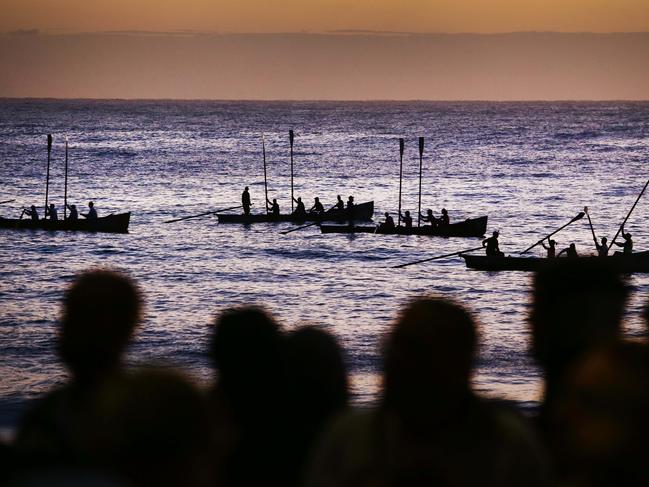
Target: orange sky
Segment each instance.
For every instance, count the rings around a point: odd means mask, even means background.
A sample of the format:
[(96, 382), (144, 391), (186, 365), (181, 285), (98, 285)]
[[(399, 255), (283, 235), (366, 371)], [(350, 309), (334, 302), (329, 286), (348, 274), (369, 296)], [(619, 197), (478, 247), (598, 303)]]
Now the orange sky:
[(238, 0), (230, 1), (208, 0), (1, 0), (0, 32), (22, 29), (62, 30), (77, 32), (89, 32), (111, 30), (135, 30), (158, 31), (193, 30), (216, 32), (318, 32), (340, 29), (362, 29), (388, 31), (428, 32), (471, 32), (486, 33), (519, 31), (610, 32), (626, 32), (649, 31), (649, 0), (274, 0)]

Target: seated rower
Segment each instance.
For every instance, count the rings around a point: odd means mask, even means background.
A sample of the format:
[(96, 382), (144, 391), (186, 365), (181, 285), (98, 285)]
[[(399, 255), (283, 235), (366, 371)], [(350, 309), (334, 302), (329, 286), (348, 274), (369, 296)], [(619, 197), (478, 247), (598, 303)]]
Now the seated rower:
[[(24, 208), (23, 213), (28, 215), (29, 216), (30, 216), (32, 221), (38, 221), (39, 217), (38, 212), (35, 206), (36, 205), (31, 205), (30, 209), (25, 209)], [(22, 219), (22, 215), (21, 213), (21, 217)]]
[(272, 204), (271, 201), (267, 199), (267, 210), (271, 212), (273, 216), (278, 217), (279, 217), (280, 213), (280, 209), (276, 199), (273, 199)]
[(344, 210), (345, 206), (343, 201), (341, 197), (341, 195), (337, 195), (337, 201), (333, 208), (331, 209), (340, 210), (340, 211)]
[(448, 226), (450, 223), (450, 219), (447, 210), (443, 207), (441, 211), (441, 216), (439, 220), (438, 221), (439, 226)]
[(554, 240), (548, 239), (549, 245), (550, 246), (546, 246), (542, 241), (541, 244), (543, 247), (547, 252), (547, 258), (555, 258), (556, 254), (556, 241)]
[(396, 227), (395, 226), (394, 219), (390, 216), (388, 212), (383, 213), (385, 217), (385, 221), (380, 223), (379, 227), (383, 229), (392, 230)]
[(313, 213), (318, 215), (322, 214), (325, 211), (323, 206), (318, 197), (314, 197), (314, 205), (310, 208), (309, 213)]
[(354, 219), (353, 221), (354, 213), (354, 206), (355, 208), (354, 200), (353, 196), (350, 195), (347, 202), (347, 208), (348, 222), (349, 226), (353, 226), (354, 224)]
[(88, 203), (89, 210), (87, 214), (82, 213), (82, 216), (88, 219), (97, 219), (98, 215), (93, 203), (92, 201)]
[(412, 224), (413, 220), (411, 215), (409, 211), (405, 211), (405, 215), (400, 215), (401, 219), (404, 223), (405, 228), (410, 229), (412, 228)]
[(565, 253), (567, 258), (577, 258), (578, 254), (576, 250), (576, 247), (574, 243), (571, 243), (568, 248), (566, 248), (560, 251), (557, 255), (557, 257), (559, 257)]
[(301, 199), (301, 197), (296, 198), (298, 199), (293, 198), (297, 205), (293, 213), (293, 215), (298, 216), (304, 216), (306, 215), (306, 211), (305, 206)]
[(68, 205), (68, 209), (70, 210), (70, 213), (66, 220), (74, 221), (78, 221), (78, 212), (75, 204), (72, 205)]
[(607, 240), (606, 236), (601, 238), (601, 242), (599, 245), (595, 240), (595, 243), (597, 251), (599, 257), (606, 257), (608, 256), (608, 252), (610, 247), (607, 244)]
[(48, 215), (50, 220), (57, 221), (58, 219), (58, 212), (54, 204), (52, 202), (46, 209), (45, 213), (45, 217), (46, 219)]
[(430, 223), (432, 228), (434, 228), (438, 226), (438, 220), (433, 214), (433, 210), (429, 209), (428, 208), (427, 213), (425, 216), (420, 214), (421, 219), (425, 222), (429, 222)]
[(615, 244), (616, 245), (623, 248), (623, 254), (628, 255), (633, 254), (633, 242), (630, 233), (626, 233), (624, 232), (624, 228), (623, 226), (621, 232), (624, 239), (623, 243), (614, 242)]
[(498, 231), (494, 231), (491, 237), (487, 238), (482, 241), (482, 246), (486, 248), (486, 255), (496, 257), (504, 257), (504, 253), (499, 250), (499, 245), (498, 241), (499, 233)]

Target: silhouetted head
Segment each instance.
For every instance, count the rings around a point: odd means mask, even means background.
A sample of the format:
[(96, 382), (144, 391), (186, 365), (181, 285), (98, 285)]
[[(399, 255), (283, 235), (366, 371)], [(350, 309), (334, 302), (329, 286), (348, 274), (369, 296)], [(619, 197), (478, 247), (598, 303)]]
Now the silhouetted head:
[(31, 205), (30, 209), (32, 210), (36, 210), (36, 209), (35, 205)]
[(94, 204), (92, 201), (88, 203), (88, 206), (91, 208), (95, 207), (94, 206)]
[(353, 201), (354, 199), (354, 197), (350, 195), (349, 197), (349, 201)]
[(210, 428), (206, 402), (201, 392), (183, 376), (170, 370), (151, 369), (136, 372), (110, 380), (99, 392), (97, 400), (97, 417), (101, 420), (97, 432), (93, 432), (97, 454), (105, 468), (128, 481), (130, 485), (149, 485), (166, 486), (181, 485), (196, 486), (205, 484), (213, 457), (208, 459), (210, 442)]
[(299, 202), (301, 202), (301, 197), (298, 197), (297, 200)]
[(339, 200), (343, 199), (341, 197), (341, 195), (337, 195), (337, 199)]
[(410, 216), (410, 211), (406, 211), (405, 214), (406, 216)]
[(556, 241), (554, 240), (549, 240), (549, 244), (551, 247), (555, 247), (556, 243)]
[(604, 244), (606, 244), (607, 240), (607, 238), (606, 237), (602, 237), (601, 239), (601, 243)]
[(571, 243), (569, 246), (569, 248), (576, 251), (576, 247), (574, 243)]
[(325, 420), (333, 414), (346, 406), (348, 399), (348, 381), (341, 348), (334, 337), (322, 329), (312, 326), (307, 326), (292, 332), (288, 335), (286, 343), (286, 369), (288, 376), (288, 388), (291, 399), (292, 417), (297, 415), (301, 422), (313, 422), (310, 428), (308, 424), (302, 425), (314, 434)]
[(492, 235), (494, 238), (498, 238), (499, 236), (499, 232), (497, 231), (493, 231)]
[(56, 208), (54, 207), (56, 206), (52, 203), (50, 203), (49, 207), (52, 209)]
[(557, 441), (563, 462), (581, 478), (582, 485), (647, 485), (649, 478), (646, 461), (649, 450), (647, 439), (649, 435), (649, 355), (646, 345), (638, 343), (620, 343), (611, 346), (590, 351), (563, 377), (562, 393), (553, 412), (558, 437)]
[(249, 187), (247, 185), (244, 190), (245, 191), (249, 191)]
[(384, 215), (386, 218), (390, 215), (389, 214), (388, 212), (385, 212)]
[(256, 401), (272, 399), (272, 395), (277, 393), (276, 387), (282, 376), (282, 355), (283, 339), (279, 326), (267, 312), (260, 307), (248, 306), (226, 310), (217, 317), (210, 352), (214, 364), (218, 371), (218, 388), (231, 403), (236, 413), (247, 415), (263, 405)]
[(273, 202), (275, 205), (277, 202), (277, 201), (274, 197)]
[(433, 212), (432, 209), (428, 209), (427, 211), (427, 215), (432, 215)]
[(70, 370), (76, 380), (91, 381), (100, 378), (119, 367), (121, 356), (140, 318), (141, 308), (141, 297), (138, 288), (127, 276), (114, 271), (98, 269), (85, 272), (78, 276), (66, 293), (64, 298), (58, 347), (59, 354), (62, 360)]
[(627, 290), (619, 275), (603, 261), (591, 262), (559, 259), (545, 267), (535, 275), (533, 286), (533, 304), (530, 315), (530, 321), (532, 329), (532, 354), (545, 372), (547, 383), (554, 381), (580, 356), (594, 346), (608, 343), (617, 339), (620, 333), (620, 323), (627, 296)]
[(450, 413), (471, 397), (470, 382), (477, 340), (477, 333), (474, 321), (468, 312), (458, 304), (442, 298), (430, 297), (415, 299), (404, 308), (388, 336), (384, 349), (385, 376), (384, 381), (384, 407), (396, 411), (404, 420), (422, 423), (438, 420), (440, 414)]
[(629, 233), (624, 233), (623, 236), (624, 239), (627, 240), (631, 239), (632, 235)]
[(445, 215), (447, 214), (447, 210), (444, 208), (442, 208), (441, 213)]
[(319, 202), (319, 198), (317, 197), (315, 197), (314, 200), (315, 202)]
[(75, 206), (74, 204), (69, 207), (72, 209), (76, 209), (76, 204)]

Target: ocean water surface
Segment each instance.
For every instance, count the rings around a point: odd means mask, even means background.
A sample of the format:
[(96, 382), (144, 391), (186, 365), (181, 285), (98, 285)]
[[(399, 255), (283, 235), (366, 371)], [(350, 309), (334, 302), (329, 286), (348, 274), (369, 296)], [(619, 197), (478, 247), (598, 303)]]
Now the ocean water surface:
[[(376, 216), (397, 210), (399, 179), (398, 137), (405, 137), (403, 208), (417, 214), (419, 174), (418, 137), (424, 135), (422, 210), (447, 208), (452, 221), (489, 214), (489, 231), (500, 229), (502, 250), (513, 255), (571, 219), (587, 204), (598, 236), (612, 237), (649, 176), (649, 103), (636, 103), (234, 102), (0, 100), (0, 200), (17, 199), (0, 207), (0, 216), (17, 217), (23, 206), (44, 205), (47, 133), (54, 134), (49, 201), (63, 207), (64, 136), (69, 136), (69, 200), (80, 207), (93, 200), (100, 214), (132, 211), (129, 235), (0, 230), (0, 428), (12, 429), (31, 400), (66, 379), (54, 352), (61, 295), (77, 272), (92, 266), (111, 266), (129, 272), (141, 286), (146, 302), (145, 317), (127, 357), (131, 364), (174, 364), (207, 386), (213, 374), (206, 351), (214, 316), (225, 307), (247, 303), (264, 304), (287, 329), (314, 323), (334, 333), (343, 345), (352, 379), (354, 401), (360, 405), (375, 402), (380, 384), (382, 339), (406, 300), (425, 293), (452, 297), (468, 305), (480, 323), (480, 349), (474, 386), (484, 394), (513, 400), (532, 408), (540, 395), (540, 374), (528, 354), (529, 334), (527, 318), (531, 275), (518, 272), (487, 273), (467, 270), (460, 258), (395, 269), (392, 265), (478, 246), (478, 239), (358, 235), (321, 235), (316, 226), (281, 236), (291, 224), (219, 225), (216, 216), (165, 224), (168, 219), (240, 204), (240, 192), (248, 184), (256, 211), (263, 211), (262, 132), (266, 142), (269, 198), (277, 198), (283, 211), (290, 207), (289, 128), (296, 132), (294, 160), (295, 194), (310, 204), (318, 195), (326, 206), (334, 204), (337, 194), (375, 201)], [(642, 337), (646, 331), (640, 315), (649, 294), (649, 276), (635, 275), (629, 281), (632, 291), (625, 328), (628, 337)], [(642, 199), (625, 227), (633, 234), (637, 250), (649, 250), (649, 197)], [(560, 249), (574, 241), (582, 254), (595, 249), (585, 218), (555, 236)]]

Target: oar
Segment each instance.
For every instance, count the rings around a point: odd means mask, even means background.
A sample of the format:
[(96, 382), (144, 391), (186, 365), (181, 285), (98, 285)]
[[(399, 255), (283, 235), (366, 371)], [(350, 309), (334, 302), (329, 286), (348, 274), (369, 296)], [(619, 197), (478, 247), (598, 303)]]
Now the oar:
[(206, 212), (195, 215), (169, 220), (162, 223), (170, 223), (185, 220), (199, 217), (222, 212), (235, 209), (242, 208), (242, 204), (238, 206), (216, 210)]
[(596, 248), (597, 250), (598, 245), (597, 238), (595, 234), (591, 219), (588, 211), (588, 207), (584, 207), (584, 211), (587, 216), (589, 224), (592, 234)]
[(420, 160), (419, 183), (419, 193), (418, 216), (418, 227), (420, 226), (421, 218), (421, 206), (422, 184), (422, 171), (423, 161), (424, 141), (424, 137), (419, 137), (419, 152)]
[(7, 200), (0, 202), (0, 204), (4, 204), (9, 203), (16, 201), (15, 199), (10, 199), (12, 200)]
[(65, 140), (65, 167), (64, 190), (64, 220), (68, 219), (67, 218), (67, 198), (68, 176), (68, 138), (66, 135)]
[[(321, 223), (323, 219), (321, 219), (314, 222), (295, 228), (285, 231), (279, 233), (283, 235), (296, 231), (316, 225)], [(335, 208), (335, 204), (334, 206), (324, 212), (323, 214), (327, 213)]]
[(614, 237), (610, 245), (611, 246), (613, 245), (623, 228), (628, 219), (635, 208), (640, 199), (644, 193), (646, 189), (649, 184), (649, 180), (648, 180), (631, 208), (628, 213)]
[(583, 218), (586, 212), (580, 212), (572, 219), (570, 221), (551, 233), (542, 239), (538, 241), (523, 251), (518, 254), (524, 254), (547, 239), (560, 231), (565, 228), (569, 225)]
[(294, 133), (292, 129), (289, 132), (290, 152), (291, 174), (291, 208), (292, 214), (294, 211), (294, 182), (293, 159), (293, 151), (294, 137)]
[(473, 251), (481, 250), (484, 247), (482, 246), (469, 249), (463, 250), (455, 252), (434, 257), (420, 260), (403, 264), (392, 266), (392, 268), (401, 268), (412, 265), (431, 261), (435, 260), (449, 257)]
[(402, 205), (401, 207), (402, 199), (402, 183), (403, 163), (404, 143), (404, 139), (400, 137), (399, 141), (400, 159), (400, 170), (399, 193), (398, 217), (398, 226), (400, 226), (401, 220), (401, 213)]
[(50, 164), (50, 160), (52, 144), (52, 135), (48, 133), (47, 138), (47, 149), (48, 153), (47, 164), (46, 189), (45, 202), (45, 215), (47, 215), (48, 203), (49, 186)]
[(267, 176), (266, 161), (265, 140), (263, 132), (262, 134), (262, 149), (263, 153), (264, 175), (265, 197), (266, 204), (265, 202), (266, 212), (266, 214), (269, 214), (268, 203), (268, 195)]

